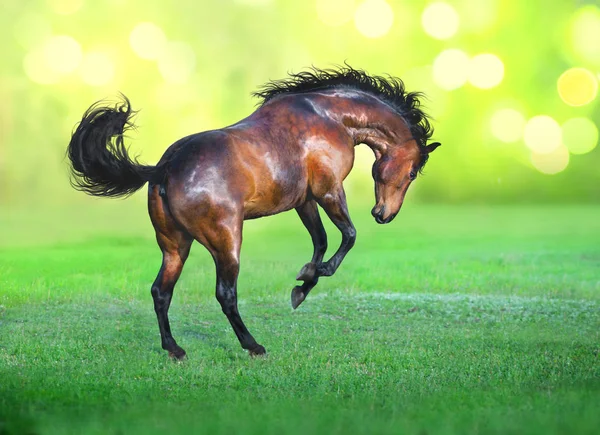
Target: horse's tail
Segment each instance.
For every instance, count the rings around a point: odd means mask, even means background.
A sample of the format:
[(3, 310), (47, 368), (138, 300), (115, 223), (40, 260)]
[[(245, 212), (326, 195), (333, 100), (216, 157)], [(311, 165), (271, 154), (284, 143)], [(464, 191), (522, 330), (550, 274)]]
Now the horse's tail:
[(147, 181), (160, 181), (163, 171), (161, 167), (143, 165), (130, 157), (123, 140), (124, 134), (128, 129), (134, 128), (132, 118), (135, 114), (128, 99), (122, 94), (122, 99), (113, 107), (104, 106), (99, 102), (91, 106), (86, 112), (72, 135), (66, 152), (71, 164), (71, 183), (74, 188), (95, 196), (119, 197), (130, 195), (143, 186)]

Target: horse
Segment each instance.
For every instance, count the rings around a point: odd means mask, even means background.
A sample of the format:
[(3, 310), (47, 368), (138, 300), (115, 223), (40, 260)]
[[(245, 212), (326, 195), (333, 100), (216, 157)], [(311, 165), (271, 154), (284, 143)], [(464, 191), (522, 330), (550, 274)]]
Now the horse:
[[(73, 132), (67, 151), (73, 187), (90, 195), (108, 197), (127, 197), (148, 182), (148, 211), (162, 255), (162, 264), (151, 290), (163, 348), (177, 361), (187, 356), (172, 335), (168, 315), (175, 285), (181, 273), (194, 240), (203, 245), (211, 254), (216, 268), (216, 297), (242, 347), (252, 356), (265, 355), (265, 348), (256, 341), (243, 322), (237, 306), (237, 280), (239, 272), (243, 222), (295, 209), (312, 240), (314, 248), (311, 260), (302, 267), (296, 278), (301, 283), (291, 290), (292, 309), (298, 308), (321, 277), (332, 276), (355, 243), (356, 233), (348, 211), (343, 182), (353, 167), (355, 146), (364, 143), (372, 149), (376, 158), (372, 168), (376, 202), (371, 212), (377, 223), (386, 224), (392, 221), (401, 208), (408, 188), (422, 170), (431, 153), (439, 146), (439, 142), (428, 143), (434, 130), (419, 103), (423, 93), (406, 91), (402, 80), (389, 76), (375, 76), (347, 65), (326, 69), (311, 68), (265, 84), (252, 94), (260, 99), (259, 107), (246, 118), (230, 126), (184, 137), (170, 146), (156, 165), (145, 165), (130, 157), (123, 134), (133, 126), (135, 112), (124, 93), (114, 105), (99, 101), (87, 110)], [(319, 212), (319, 205), (341, 233), (342, 239), (338, 250), (326, 262), (327, 238)]]

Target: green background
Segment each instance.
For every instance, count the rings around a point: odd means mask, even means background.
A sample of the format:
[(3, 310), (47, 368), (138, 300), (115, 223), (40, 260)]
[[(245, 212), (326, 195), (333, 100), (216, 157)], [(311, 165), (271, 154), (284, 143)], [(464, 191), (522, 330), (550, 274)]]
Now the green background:
[[(600, 67), (600, 7), (592, 1), (449, 0), (461, 20), (456, 35), (441, 41), (426, 34), (420, 19), (429, 1), (389, 1), (394, 20), (388, 33), (376, 39), (363, 36), (351, 18), (336, 28), (323, 23), (315, 1), (253, 0), (188, 1), (94, 0), (0, 0), (0, 433), (237, 433), (258, 434), (305, 433), (532, 434), (596, 433), (600, 423), (599, 325), (600, 271), (600, 150), (572, 156), (564, 172), (545, 176), (533, 166), (524, 140), (507, 144), (493, 136), (489, 121), (499, 109), (514, 108), (526, 119), (545, 114), (560, 123), (579, 116), (600, 124), (599, 98), (577, 108), (564, 103), (557, 91), (557, 79), (571, 67), (587, 68), (597, 79)], [(130, 132), (131, 150), (145, 162), (156, 162), (169, 144), (185, 135), (234, 123), (251, 113), (257, 102), (249, 94), (267, 81), (312, 65), (325, 67), (346, 62), (375, 74), (389, 73), (405, 80), (408, 90), (425, 91), (440, 147), (410, 190), (401, 213), (391, 225), (376, 225), (369, 212), (374, 203), (370, 150), (360, 145), (355, 166), (346, 183), (350, 212), (357, 229), (357, 242), (334, 277), (323, 279), (297, 311), (288, 306), (296, 273), (312, 254), (311, 240), (294, 212), (245, 223), (239, 283), (240, 309), (250, 330), (267, 349), (267, 358), (251, 359), (242, 351), (214, 296), (215, 269), (207, 251), (196, 243), (177, 286), (170, 314), (174, 335), (190, 357), (184, 364), (173, 364), (161, 348), (149, 290), (162, 260), (147, 213), (145, 188), (126, 201), (91, 198), (70, 188), (64, 153), (73, 127), (92, 102), (124, 92), (138, 110), (138, 130)], [(503, 81), (489, 90), (467, 84), (451, 91), (440, 88), (431, 75), (435, 59), (447, 49), (460, 49), (470, 56), (493, 52), (504, 64)], [(176, 84), (160, 62), (140, 58), (130, 44), (131, 31), (142, 22), (153, 22), (177, 48), (170, 66), (191, 61), (186, 79)], [(111, 79), (98, 86), (87, 83), (81, 65), (69, 66), (68, 45), (46, 53), (49, 41), (76, 41), (83, 54), (100, 53), (115, 68)], [(324, 218), (329, 240), (327, 259), (340, 243), (339, 232)], [(53, 78), (43, 65), (31, 59), (71, 71)]]
[[(600, 10), (593, 1), (524, 1), (471, 0), (449, 1), (461, 18), (457, 33), (447, 40), (437, 40), (426, 34), (421, 23), (421, 14), (430, 1), (390, 1), (395, 18), (389, 33), (379, 38), (367, 38), (358, 31), (353, 20), (334, 28), (320, 21), (315, 2), (292, 2), (276, 0), (177, 1), (172, 4), (158, 1), (2, 0), (0, 35), (2, 42), (0, 99), (0, 208), (42, 210), (87, 204), (84, 197), (69, 187), (64, 154), (72, 129), (90, 103), (122, 92), (131, 98), (135, 109), (142, 109), (137, 119), (139, 130), (131, 133), (131, 149), (147, 162), (155, 162), (169, 145), (183, 135), (229, 125), (250, 114), (258, 101), (249, 94), (265, 82), (312, 65), (326, 67), (346, 62), (375, 74), (387, 73), (404, 79), (409, 90), (424, 91), (428, 96), (425, 106), (434, 119), (435, 138), (444, 145), (433, 156), (422, 179), (412, 187), (407, 201), (464, 202), (597, 202), (600, 197), (600, 151), (571, 156), (567, 169), (556, 175), (543, 175), (530, 164), (529, 151), (522, 140), (507, 145), (490, 134), (490, 118), (496, 110), (507, 107), (518, 109), (526, 119), (542, 114), (551, 116), (561, 124), (571, 117), (586, 117), (597, 122), (600, 116), (598, 98), (582, 107), (572, 107), (560, 100), (556, 84), (558, 77), (570, 67), (585, 67), (597, 76), (600, 60), (579, 55), (573, 33), (573, 21), (582, 10), (599, 20)], [(112, 62), (114, 69), (113, 79), (100, 86), (87, 85), (76, 70), (52, 84), (37, 84), (25, 74), (24, 60), (55, 35), (67, 35), (79, 43), (84, 54), (91, 51), (104, 53)], [(491, 52), (503, 60), (505, 70), (502, 82), (492, 89), (480, 89), (468, 84), (449, 92), (440, 88), (432, 81), (431, 66), (437, 55), (445, 49), (461, 49), (470, 56)], [(193, 71), (184, 83), (167, 83), (154, 62), (137, 57), (128, 41), (132, 30), (140, 22), (152, 22), (163, 30), (167, 40), (185, 42), (193, 51)], [(362, 149), (361, 162), (348, 183), (352, 201), (372, 202), (372, 182)]]

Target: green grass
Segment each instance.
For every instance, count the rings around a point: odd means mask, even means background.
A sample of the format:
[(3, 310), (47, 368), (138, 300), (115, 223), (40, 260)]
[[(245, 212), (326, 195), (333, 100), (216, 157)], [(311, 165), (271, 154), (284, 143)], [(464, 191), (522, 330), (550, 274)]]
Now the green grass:
[[(214, 296), (214, 269), (207, 252), (197, 244), (176, 289), (171, 315), (174, 335), (189, 354), (184, 364), (171, 362), (161, 348), (149, 290), (161, 260), (146, 221), (132, 219), (112, 237), (109, 222), (119, 220), (118, 207), (97, 221), (56, 223), (73, 231), (46, 236), (42, 245), (17, 246), (25, 226), (0, 215), (0, 222), (13, 222), (13, 230), (0, 252), (0, 433), (157, 433), (258, 434), (305, 433), (528, 434), (597, 433), (600, 421), (600, 207), (465, 207), (408, 205), (392, 225), (379, 226), (369, 220), (367, 207), (352, 211), (358, 230), (358, 242), (335, 276), (322, 280), (297, 311), (290, 309), (289, 296), (297, 272), (312, 254), (308, 235), (293, 214), (247, 223), (239, 284), (240, 309), (248, 327), (269, 352), (266, 358), (250, 359), (240, 347)], [(97, 237), (82, 243), (78, 230), (87, 226), (98, 229)], [(340, 239), (329, 225), (331, 251)]]

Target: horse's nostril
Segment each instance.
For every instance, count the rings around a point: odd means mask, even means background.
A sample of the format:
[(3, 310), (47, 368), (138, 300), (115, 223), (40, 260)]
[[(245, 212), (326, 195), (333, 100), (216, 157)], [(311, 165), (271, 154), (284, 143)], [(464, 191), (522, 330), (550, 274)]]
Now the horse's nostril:
[(375, 206), (372, 210), (372, 215), (378, 222), (381, 220), (382, 220), (385, 210), (385, 206), (380, 206), (382, 207)]

